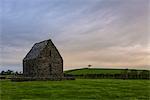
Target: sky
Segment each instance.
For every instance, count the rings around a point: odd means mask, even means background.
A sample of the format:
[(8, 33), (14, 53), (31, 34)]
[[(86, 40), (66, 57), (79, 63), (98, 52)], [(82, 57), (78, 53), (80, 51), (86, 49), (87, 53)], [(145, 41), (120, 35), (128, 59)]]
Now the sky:
[(92, 67), (107, 68), (121, 68), (150, 69), (150, 50), (150, 30), (149, 26), (150, 20), (150, 0), (0, 0), (0, 65), (0, 71), (9, 69), (22, 71), (22, 60), (31, 48), (34, 43), (49, 39), (53, 39), (52, 40), (58, 49), (64, 60), (64, 70), (87, 67), (88, 63), (92, 65)]

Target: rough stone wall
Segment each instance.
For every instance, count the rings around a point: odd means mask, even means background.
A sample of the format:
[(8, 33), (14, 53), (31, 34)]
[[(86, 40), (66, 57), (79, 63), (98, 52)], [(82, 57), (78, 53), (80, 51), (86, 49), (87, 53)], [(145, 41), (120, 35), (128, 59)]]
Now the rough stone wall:
[(40, 62), (39, 63), (37, 59), (29, 59), (31, 60), (27, 60), (23, 61), (23, 72), (24, 76), (29, 77), (38, 77), (40, 73), (40, 71), (38, 67)]
[(46, 47), (41, 51), (39, 56), (37, 58), (28, 60), (24, 60), (23, 63), (23, 70), (24, 76), (29, 77), (38, 77), (53, 78), (59, 78), (63, 77), (63, 60), (59, 53), (57, 49), (51, 41), (49, 40), (47, 43)]
[[(47, 62), (42, 64), (46, 64), (43, 66), (47, 66), (47, 69), (51, 70), (50, 71), (50, 76), (53, 77), (62, 77), (63, 75), (63, 61), (58, 51), (54, 45), (51, 41), (48, 41), (48, 43), (44, 50), (41, 52), (41, 56), (40, 56), (43, 60), (43, 61)], [(47, 63), (48, 61), (50, 63)]]

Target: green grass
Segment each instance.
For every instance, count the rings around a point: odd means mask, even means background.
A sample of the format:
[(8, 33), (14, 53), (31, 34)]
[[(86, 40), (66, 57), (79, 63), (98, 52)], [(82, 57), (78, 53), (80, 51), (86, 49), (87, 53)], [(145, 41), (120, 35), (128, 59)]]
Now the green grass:
[(149, 100), (150, 88), (149, 83), (150, 85), (150, 81), (148, 80), (129, 80), (101, 79), (79, 79), (75, 80), (57, 81), (42, 81), (22, 82), (12, 82), (8, 80), (2, 80), (0, 81), (1, 89), (0, 94), (1, 98), (0, 100)]
[(77, 69), (65, 71), (66, 74), (78, 75), (85, 74), (120, 74), (124, 72), (126, 70), (122, 69), (109, 69), (95, 68), (84, 68), (80, 69)]

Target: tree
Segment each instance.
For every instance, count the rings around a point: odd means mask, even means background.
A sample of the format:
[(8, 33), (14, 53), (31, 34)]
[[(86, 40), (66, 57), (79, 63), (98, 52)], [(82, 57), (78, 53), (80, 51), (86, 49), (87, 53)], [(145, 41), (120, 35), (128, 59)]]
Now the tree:
[(5, 71), (1, 71), (0, 75), (1, 73), (1, 75), (5, 75), (6, 74)]
[(88, 68), (89, 68), (93, 65), (91, 65), (89, 63)]
[(12, 70), (7, 70), (6, 73), (8, 75), (10, 75), (14, 73)]
[(20, 73), (17, 71), (16, 70), (15, 75), (18, 75)]

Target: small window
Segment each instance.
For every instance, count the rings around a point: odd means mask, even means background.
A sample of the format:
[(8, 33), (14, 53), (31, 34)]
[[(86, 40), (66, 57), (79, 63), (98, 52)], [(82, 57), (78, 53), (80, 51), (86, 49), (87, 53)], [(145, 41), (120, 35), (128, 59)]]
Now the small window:
[(51, 49), (49, 55), (51, 58)]
[(52, 73), (52, 69), (51, 64), (49, 64), (49, 69), (51, 75)]

